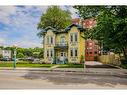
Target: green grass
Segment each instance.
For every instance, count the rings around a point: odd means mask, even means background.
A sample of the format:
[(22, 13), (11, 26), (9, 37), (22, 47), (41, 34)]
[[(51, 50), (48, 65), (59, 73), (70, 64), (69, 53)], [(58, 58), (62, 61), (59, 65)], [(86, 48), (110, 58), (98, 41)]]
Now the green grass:
[[(49, 68), (56, 65), (57, 64), (36, 64), (38, 63), (34, 64), (36, 63), (31, 63), (27, 61), (23, 61), (25, 62), (17, 62), (16, 67), (26, 67), (39, 68), (44, 67)], [(58, 68), (83, 68), (83, 64), (60, 64)], [(13, 62), (0, 62), (0, 67), (13, 67)]]

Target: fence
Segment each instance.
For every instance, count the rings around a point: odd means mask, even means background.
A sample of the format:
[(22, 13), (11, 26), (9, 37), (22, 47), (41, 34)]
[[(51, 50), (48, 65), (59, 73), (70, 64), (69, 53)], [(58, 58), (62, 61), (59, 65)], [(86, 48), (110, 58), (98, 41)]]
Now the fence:
[(112, 54), (110, 55), (104, 55), (98, 56), (98, 61), (103, 62), (101, 63), (109, 64), (120, 65), (121, 63), (120, 64), (120, 59), (118, 55)]

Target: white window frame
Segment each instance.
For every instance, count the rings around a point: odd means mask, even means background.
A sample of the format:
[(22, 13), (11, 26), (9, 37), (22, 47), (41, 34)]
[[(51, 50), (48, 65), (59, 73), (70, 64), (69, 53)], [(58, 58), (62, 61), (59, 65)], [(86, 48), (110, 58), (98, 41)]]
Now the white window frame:
[[(78, 42), (78, 33), (71, 33), (70, 36), (70, 42), (74, 43), (75, 42)], [(77, 41), (76, 40), (76, 35), (77, 37)], [(71, 38), (72, 36), (72, 40), (71, 42)]]

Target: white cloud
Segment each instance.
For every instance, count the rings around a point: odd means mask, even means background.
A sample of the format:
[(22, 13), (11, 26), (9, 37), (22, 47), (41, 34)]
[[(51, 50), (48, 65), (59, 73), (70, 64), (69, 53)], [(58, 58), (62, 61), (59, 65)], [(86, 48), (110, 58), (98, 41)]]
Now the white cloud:
[[(0, 23), (2, 23), (10, 27), (5, 27), (5, 31), (0, 32), (0, 43), (4, 43), (6, 45), (10, 45), (12, 46), (13, 44), (17, 44), (22, 47), (35, 47), (39, 46), (40, 47), (42, 46), (41, 43), (42, 40), (38, 38), (36, 34), (37, 34), (37, 24), (39, 21), (42, 14), (43, 13), (45, 13), (48, 7), (49, 6), (27, 6), (23, 7), (11, 6), (0, 6)], [(65, 8), (64, 6), (60, 7), (63, 9), (67, 9), (71, 11), (72, 15), (72, 17), (73, 17), (77, 16), (75, 14), (75, 9), (70, 6)], [(15, 35), (14, 37), (11, 35)], [(16, 36), (17, 33), (17, 38)]]
[(3, 44), (5, 43), (5, 39), (4, 38), (0, 38), (0, 44), (4, 45)]
[(9, 16), (13, 14), (15, 14), (16, 10), (16, 7), (12, 6), (0, 6), (0, 22), (4, 23), (5, 24), (9, 24), (10, 22)]
[(41, 40), (37, 40), (36, 38), (32, 38), (31, 36), (25, 35), (23, 37), (16, 40), (15, 43), (16, 44), (18, 45), (16, 46), (28, 48), (29, 47), (42, 47)]

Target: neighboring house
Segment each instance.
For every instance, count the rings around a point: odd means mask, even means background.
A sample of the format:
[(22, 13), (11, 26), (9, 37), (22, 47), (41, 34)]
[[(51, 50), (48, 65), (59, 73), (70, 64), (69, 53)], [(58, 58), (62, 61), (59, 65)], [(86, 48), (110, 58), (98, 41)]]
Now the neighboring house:
[(89, 39), (87, 39), (86, 42), (86, 60), (88, 61), (92, 61), (97, 60), (96, 57), (97, 56), (99, 55), (99, 46), (97, 41)]
[[(100, 55), (99, 54), (99, 46), (97, 41), (95, 40), (87, 39), (86, 42), (86, 46), (85, 59), (87, 61), (92, 61), (96, 60), (96, 56)], [(74, 18), (76, 19), (72, 19), (72, 23), (77, 25), (81, 25), (83, 28), (90, 29), (94, 27), (95, 27), (96, 23), (96, 20), (92, 18), (87, 19), (83, 20), (84, 19)]]
[(11, 58), (11, 50), (0, 50), (0, 54), (2, 54), (3, 58)]
[(43, 31), (44, 41), (43, 40), (44, 48), (44, 59), (45, 63), (54, 63), (58, 64), (63, 63), (63, 64), (68, 62), (69, 63), (80, 63), (81, 59), (82, 58), (80, 57), (85, 55), (85, 39), (81, 37), (84, 35), (84, 30), (81, 26), (74, 24), (73, 24), (69, 26), (64, 30), (58, 31), (50, 27), (46, 28), (45, 31), (44, 33)]
[(72, 23), (78, 25), (80, 25), (84, 28), (90, 29), (96, 26), (96, 20), (93, 18), (85, 19), (85, 20), (78, 18), (74, 18), (76, 19), (72, 19)]

